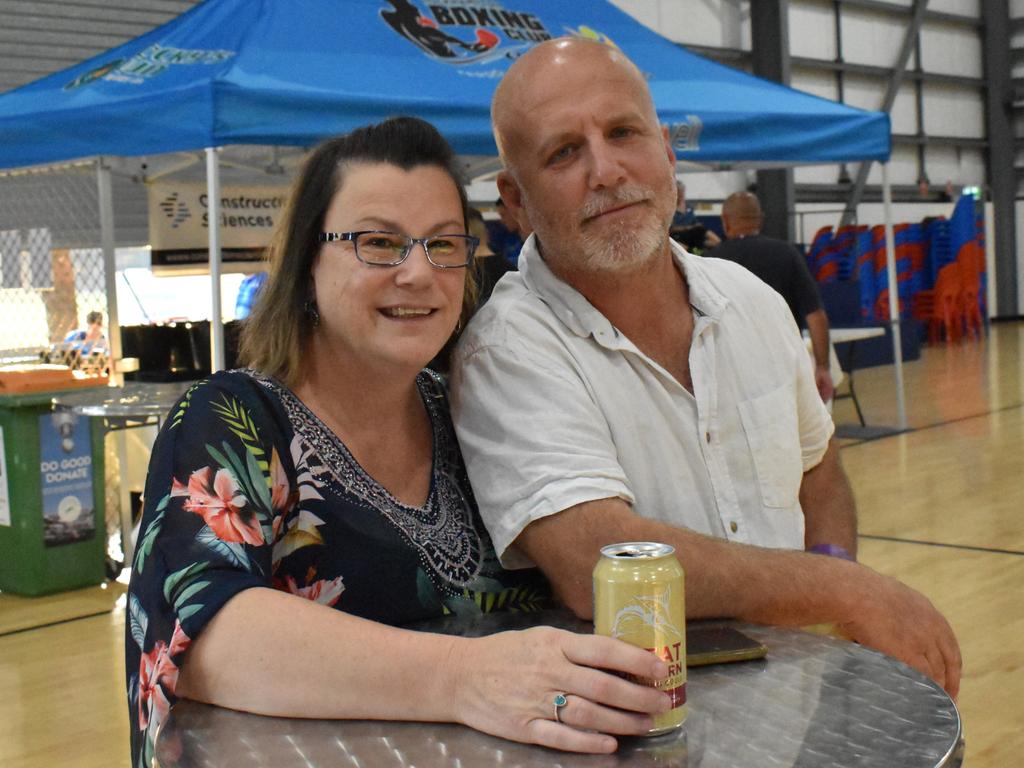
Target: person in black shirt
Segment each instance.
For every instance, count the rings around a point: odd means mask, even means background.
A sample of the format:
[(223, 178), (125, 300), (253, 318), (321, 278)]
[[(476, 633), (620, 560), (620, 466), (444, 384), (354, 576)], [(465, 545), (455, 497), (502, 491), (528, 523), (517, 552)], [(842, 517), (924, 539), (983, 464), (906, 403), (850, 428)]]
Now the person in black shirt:
[(823, 401), (830, 402), (835, 391), (829, 365), (830, 350), (828, 318), (823, 308), (818, 288), (801, 255), (793, 244), (762, 235), (763, 214), (757, 196), (745, 191), (731, 194), (723, 203), (722, 218), (726, 240), (706, 255), (732, 261), (747, 268), (780, 294), (787, 303), (798, 325), (807, 328), (810, 334), (815, 363), (815, 381)]

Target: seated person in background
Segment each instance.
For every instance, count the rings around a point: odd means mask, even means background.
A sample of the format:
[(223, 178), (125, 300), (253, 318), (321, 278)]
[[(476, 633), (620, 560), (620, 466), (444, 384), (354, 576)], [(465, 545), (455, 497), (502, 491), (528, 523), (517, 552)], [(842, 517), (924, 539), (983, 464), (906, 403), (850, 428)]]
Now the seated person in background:
[(801, 253), (790, 243), (762, 235), (763, 214), (758, 198), (750, 192), (742, 191), (730, 195), (724, 202), (721, 216), (727, 240), (704, 255), (728, 260), (741, 265), (756, 275), (782, 296), (799, 326), (808, 328), (815, 362), (815, 384), (823, 401), (828, 403), (833, 398), (834, 388), (830, 367), (829, 322), (823, 306), (818, 288)]
[(514, 62), (495, 92), (491, 118), (503, 163), (497, 184), (511, 211), (524, 207), (535, 230), (522, 249), (519, 272), (510, 275), (464, 331), (453, 362), (452, 413), (480, 508), (502, 562), (511, 567), (539, 565), (567, 605), (581, 617), (591, 616), (591, 573), (602, 546), (619, 541), (660, 541), (674, 545), (687, 575), (687, 614), (692, 617), (735, 617), (753, 622), (798, 625), (834, 622), (851, 638), (902, 659), (956, 693), (961, 669), (958, 645), (948, 624), (924, 596), (855, 562), (856, 516), (852, 491), (840, 463), (830, 418), (814, 386), (806, 351), (783, 300), (749, 272), (726, 261), (693, 257), (668, 239), (668, 224), (675, 206), (674, 157), (666, 127), (660, 126), (644, 77), (620, 51), (590, 40), (562, 39), (540, 43)]
[(45, 362), (66, 365), (71, 368), (81, 368), (88, 367), (90, 357), (106, 355), (108, 343), (103, 332), (103, 312), (91, 311), (86, 315), (86, 327), (71, 330), (61, 342), (55, 344), (41, 355)]
[[(267, 288), (243, 329), (242, 358), (253, 368), (216, 374), (191, 388), (172, 410), (154, 446), (145, 492), (145, 506), (128, 598), (125, 659), (134, 766), (150, 766), (155, 735), (179, 696), (266, 715), (319, 718), (454, 721), (507, 738), (583, 752), (610, 752), (617, 746), (613, 734), (638, 734), (650, 727), (651, 714), (669, 709), (669, 694), (629, 682), (617, 673), (663, 679), (669, 668), (652, 654), (612, 638), (580, 635), (544, 627), (471, 639), (395, 628), (399, 624), (490, 609), (531, 610), (545, 604), (549, 587), (537, 571), (504, 571), (480, 520), (448, 415), (445, 388), (423, 365), (441, 348), (467, 308), (464, 289), (477, 240), (466, 234), (467, 204), (450, 148), (432, 126), (414, 118), (396, 118), (326, 142), (313, 151), (300, 174), (272, 254)], [(557, 723), (552, 697), (557, 690), (572, 694)]]
[(706, 227), (698, 221), (693, 209), (686, 205), (685, 184), (677, 179), (676, 184), (677, 203), (669, 231), (671, 237), (689, 252), (700, 255), (706, 249), (715, 248), (721, 241), (717, 234)]

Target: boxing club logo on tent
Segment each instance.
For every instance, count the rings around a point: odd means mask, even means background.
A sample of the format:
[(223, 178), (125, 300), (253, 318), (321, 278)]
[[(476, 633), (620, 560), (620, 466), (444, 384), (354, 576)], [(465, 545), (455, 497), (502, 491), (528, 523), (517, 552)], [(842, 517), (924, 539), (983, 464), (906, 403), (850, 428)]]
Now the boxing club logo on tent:
[(425, 4), (425, 11), (414, 0), (385, 0), (388, 7), (380, 9), (380, 16), (396, 33), (419, 48), (427, 55), (437, 61), (457, 65), (487, 62), (502, 58), (515, 58), (532, 45), (552, 37), (540, 19), (534, 14), (505, 7), (495, 0), (442, 0)]
[(236, 52), (224, 50), (182, 49), (154, 44), (132, 56), (108, 62), (77, 77), (63, 86), (64, 91), (76, 89), (98, 80), (104, 80), (139, 85), (176, 65), (216, 64), (234, 56)]

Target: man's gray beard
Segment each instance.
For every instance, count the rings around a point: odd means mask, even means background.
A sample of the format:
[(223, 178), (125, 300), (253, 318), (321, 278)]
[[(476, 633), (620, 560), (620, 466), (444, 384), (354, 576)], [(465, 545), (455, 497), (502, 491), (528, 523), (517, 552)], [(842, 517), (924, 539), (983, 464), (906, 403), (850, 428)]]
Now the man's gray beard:
[[(668, 240), (669, 219), (658, 222), (656, 212), (651, 212), (650, 220), (642, 222), (639, 226), (623, 228), (613, 233), (610, 237), (580, 232), (579, 250), (567, 251), (562, 238), (545, 236), (560, 230), (581, 226), (576, 216), (559, 221), (550, 220), (539, 210), (534, 211), (527, 193), (523, 190), (523, 201), (534, 223), (537, 242), (541, 244), (543, 256), (568, 265), (580, 265), (596, 271), (616, 273), (627, 273), (641, 268), (649, 263), (666, 247)], [(577, 216), (584, 219), (594, 216), (614, 204), (657, 199), (648, 188), (630, 187), (590, 198)]]
[(611, 237), (599, 237), (592, 234), (583, 234), (582, 239), (582, 253), (579, 259), (593, 270), (614, 273), (624, 273), (634, 271), (645, 266), (661, 252), (667, 243), (667, 227), (659, 227), (655, 222), (649, 225), (645, 223), (639, 230), (623, 228), (613, 233)]

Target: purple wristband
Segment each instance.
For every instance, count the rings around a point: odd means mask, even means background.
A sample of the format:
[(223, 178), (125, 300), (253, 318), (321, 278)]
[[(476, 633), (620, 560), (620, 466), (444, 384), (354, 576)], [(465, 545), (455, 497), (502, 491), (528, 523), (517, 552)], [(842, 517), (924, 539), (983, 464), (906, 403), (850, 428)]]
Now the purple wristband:
[(836, 557), (850, 561), (854, 561), (854, 557), (844, 548), (838, 545), (830, 544), (817, 544), (806, 550), (807, 552), (829, 556)]

